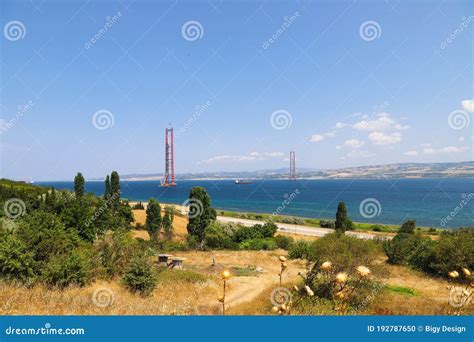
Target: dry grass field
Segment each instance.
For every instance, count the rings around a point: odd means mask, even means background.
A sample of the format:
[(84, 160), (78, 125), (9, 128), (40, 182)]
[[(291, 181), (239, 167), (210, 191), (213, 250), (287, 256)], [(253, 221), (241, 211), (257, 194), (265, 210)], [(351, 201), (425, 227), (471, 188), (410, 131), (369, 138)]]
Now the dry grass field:
[[(228, 314), (241, 315), (271, 315), (270, 295), (273, 289), (279, 286), (278, 274), (280, 269), (279, 255), (286, 255), (286, 250), (274, 251), (197, 251), (177, 252), (172, 254), (184, 258), (185, 271), (167, 270), (159, 273), (157, 286), (150, 297), (144, 298), (137, 294), (132, 294), (121, 284), (120, 279), (105, 281), (98, 281), (84, 287), (70, 287), (64, 290), (51, 289), (39, 284), (29, 288), (0, 282), (0, 315), (16, 315), (20, 314), (33, 315), (210, 315), (221, 314), (222, 308), (217, 299), (222, 295), (222, 281), (220, 275), (223, 270), (230, 270), (233, 276), (227, 283), (226, 309)], [(386, 265), (384, 273), (386, 277), (383, 281), (386, 286), (368, 305), (360, 314), (404, 315), (431, 315), (448, 314), (448, 281), (431, 277), (402, 266)], [(298, 273), (305, 271), (305, 262), (301, 260), (290, 260), (283, 277), (284, 287), (300, 283), (301, 279)], [(175, 216), (174, 225), (175, 239), (184, 240), (186, 233), (187, 218)], [(136, 222), (145, 225), (145, 210), (133, 210)], [(137, 238), (149, 239), (147, 231), (141, 230), (132, 230), (133, 236)], [(298, 240), (313, 240), (316, 238), (283, 233)], [(465, 314), (474, 314), (474, 308), (472, 304), (465, 310)], [(378, 262), (385, 265), (385, 256), (381, 256)]]

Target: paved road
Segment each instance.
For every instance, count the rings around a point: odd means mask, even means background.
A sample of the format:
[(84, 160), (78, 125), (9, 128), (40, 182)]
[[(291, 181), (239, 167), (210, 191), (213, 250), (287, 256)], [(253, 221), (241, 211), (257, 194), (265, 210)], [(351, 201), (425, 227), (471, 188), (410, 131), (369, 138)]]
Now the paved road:
[[(334, 232), (334, 229), (313, 227), (307, 226), (298, 225), (282, 223), (276, 223), (278, 231), (300, 235), (312, 236), (321, 237), (327, 234)], [(237, 223), (241, 224), (245, 226), (252, 226), (256, 224), (261, 224), (265, 223), (262, 221), (221, 216), (217, 216), (217, 220), (221, 222), (233, 223)], [(368, 233), (356, 232), (346, 232), (346, 234), (358, 237), (364, 239), (372, 239), (378, 236), (379, 237), (387, 239), (391, 239), (391, 236), (382, 236)]]

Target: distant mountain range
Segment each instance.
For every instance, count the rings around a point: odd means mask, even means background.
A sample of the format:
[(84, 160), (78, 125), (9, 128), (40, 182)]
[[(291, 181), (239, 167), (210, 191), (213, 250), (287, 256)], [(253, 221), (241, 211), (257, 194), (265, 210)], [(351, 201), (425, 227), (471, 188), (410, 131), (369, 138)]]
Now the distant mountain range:
[[(474, 177), (474, 161), (466, 161), (468, 162), (446, 163), (406, 163), (352, 167), (348, 168), (320, 170), (316, 169), (297, 169), (297, 177), (307, 179), (331, 179), (354, 178), (376, 179), (379, 178), (429, 178), (452, 177)], [(177, 180), (194, 180), (217, 179), (240, 179), (244, 178), (257, 179), (284, 179), (289, 177), (289, 168), (281, 168), (279, 169), (253, 171), (229, 172), (182, 173), (176, 175)], [(139, 174), (121, 175), (122, 180), (134, 181), (161, 180), (164, 174), (160, 173), (158, 174)]]

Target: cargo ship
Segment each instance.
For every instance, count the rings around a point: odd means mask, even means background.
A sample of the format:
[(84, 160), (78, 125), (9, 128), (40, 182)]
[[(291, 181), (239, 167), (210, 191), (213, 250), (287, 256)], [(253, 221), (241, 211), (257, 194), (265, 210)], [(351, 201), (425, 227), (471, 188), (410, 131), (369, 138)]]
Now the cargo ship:
[(254, 182), (255, 181), (251, 180), (246, 179), (248, 180), (242, 179), (236, 179), (235, 182), (235, 184), (253, 184)]

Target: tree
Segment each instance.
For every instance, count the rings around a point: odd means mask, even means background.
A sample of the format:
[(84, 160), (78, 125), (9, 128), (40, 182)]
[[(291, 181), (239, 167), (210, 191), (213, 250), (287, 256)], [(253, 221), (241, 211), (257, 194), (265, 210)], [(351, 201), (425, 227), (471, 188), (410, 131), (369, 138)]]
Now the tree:
[(413, 234), (415, 230), (416, 226), (416, 221), (414, 220), (407, 220), (407, 221), (403, 223), (399, 230), (399, 233), (402, 233)]
[(353, 228), (353, 224), (351, 220), (348, 218), (347, 213), (347, 209), (344, 202), (339, 202), (336, 215), (335, 227), (336, 231), (342, 232), (342, 233)]
[(115, 171), (114, 170), (111, 174), (111, 179), (110, 177), (111, 185), (111, 189), (112, 203), (114, 207), (118, 207), (120, 203), (121, 190), (119, 174)]
[(174, 207), (168, 206), (166, 206), (164, 211), (164, 215), (162, 220), (162, 224), (166, 238), (171, 240), (173, 233), (173, 229), (174, 211)]
[(206, 229), (215, 216), (211, 207), (211, 200), (205, 188), (201, 187), (194, 187), (190, 190), (189, 199), (190, 209), (188, 214), (189, 218), (187, 229), (189, 234), (195, 237), (200, 241), (203, 241), (204, 237), (204, 233)]
[(110, 179), (110, 177), (111, 176), (107, 175), (105, 181), (105, 190), (104, 197), (105, 199), (109, 199), (110, 198), (112, 193)]
[(74, 190), (77, 198), (79, 198), (83, 196), (84, 194), (84, 179), (83, 175), (79, 172), (78, 172), (74, 179)]
[(161, 208), (159, 204), (155, 199), (151, 198), (149, 201), (146, 211), (146, 229), (149, 234), (151, 239), (156, 240), (158, 238), (162, 223)]

